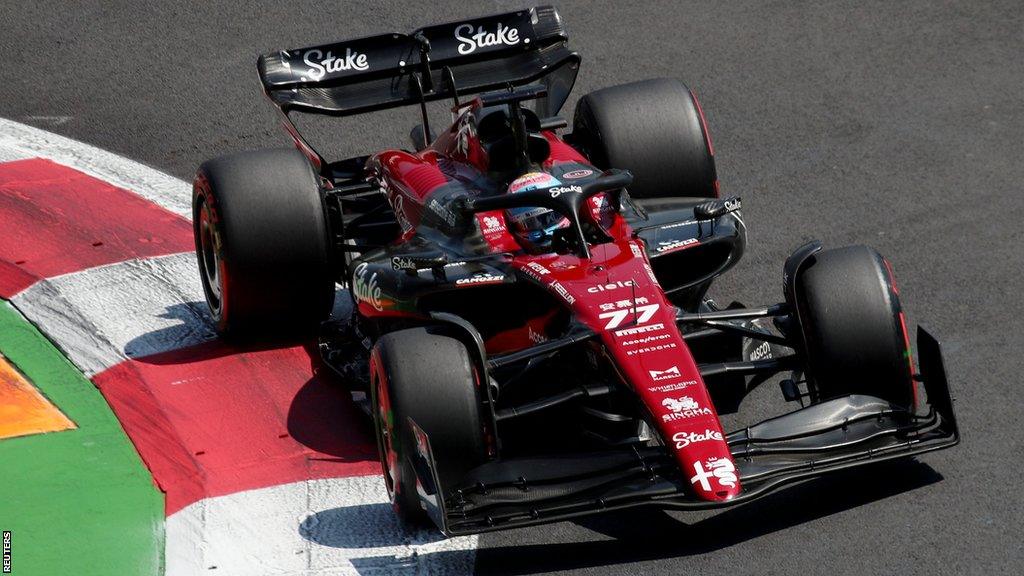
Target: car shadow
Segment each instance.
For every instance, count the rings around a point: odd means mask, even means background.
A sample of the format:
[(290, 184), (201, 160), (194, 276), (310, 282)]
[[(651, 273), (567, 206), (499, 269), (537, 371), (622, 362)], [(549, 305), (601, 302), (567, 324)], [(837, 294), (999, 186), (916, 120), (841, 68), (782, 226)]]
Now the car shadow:
[[(703, 554), (730, 547), (752, 539), (939, 482), (943, 477), (928, 465), (913, 459), (877, 464), (803, 482), (762, 498), (692, 523), (685, 522), (666, 512), (642, 508), (637, 508), (575, 520), (577, 526), (608, 536), (613, 539), (538, 544), (489, 546), (487, 541), (496, 539), (496, 535), (482, 535), (476, 559), (476, 573), (517, 575), (551, 571), (572, 570)], [(513, 533), (500, 539), (504, 542), (516, 538)]]
[[(354, 404), (345, 382), (321, 360), (316, 336), (298, 338), (287, 333), (275, 338), (262, 336), (258, 339), (233, 338), (228, 340), (218, 337), (205, 303), (200, 301), (168, 306), (158, 318), (177, 320), (174, 324), (141, 335), (126, 343), (124, 351), (134, 362), (159, 366), (170, 366), (206, 362), (240, 354), (297, 348), (302, 350), (296, 354), (305, 356), (295, 368), (309, 377), (295, 389), (282, 415), (289, 437), (318, 454), (309, 459), (331, 462), (357, 462), (377, 459), (372, 429), (367, 419)], [(335, 313), (344, 312), (348, 304), (342, 291), (337, 298), (343, 302), (336, 306)]]
[[(436, 529), (411, 529), (400, 522), (390, 503), (374, 503), (333, 508), (317, 512), (305, 518), (299, 525), (299, 532), (302, 537), (319, 545), (337, 548), (369, 548), (425, 544), (442, 541), (446, 538)], [(354, 526), (365, 529), (354, 530)]]
[(140, 335), (125, 343), (123, 351), (128, 358), (141, 363), (159, 365), (169, 365), (186, 363), (201, 355), (206, 359), (214, 359), (237, 354), (277, 349), (302, 345), (312, 354), (311, 360), (319, 358), (314, 340), (296, 338), (287, 334), (276, 337), (270, 336), (250, 339), (238, 338), (226, 340), (217, 335), (216, 328), (204, 302), (196, 301), (168, 306), (156, 318), (177, 321), (172, 324)]
[(373, 429), (369, 419), (353, 402), (348, 387), (341, 377), (322, 361), (316, 341), (302, 345), (309, 357), (313, 376), (295, 393), (286, 416), (287, 429), (290, 436), (296, 441), (316, 452), (345, 461), (351, 461), (355, 453), (360, 460), (377, 460), (377, 455)]
[[(345, 557), (358, 574), (471, 574), (475, 552), (475, 541), (469, 538), (446, 539), (438, 530), (432, 528), (410, 529), (399, 521), (390, 504), (376, 503), (354, 505), (323, 510), (306, 517), (297, 528), (302, 538), (321, 546), (346, 550)], [(385, 490), (381, 482), (380, 494)]]
[(217, 336), (215, 327), (205, 302), (195, 301), (168, 306), (156, 317), (165, 320), (173, 320), (173, 324), (142, 334), (125, 343), (123, 352), (126, 357), (133, 359), (160, 357), (169, 351), (198, 345), (215, 340)]

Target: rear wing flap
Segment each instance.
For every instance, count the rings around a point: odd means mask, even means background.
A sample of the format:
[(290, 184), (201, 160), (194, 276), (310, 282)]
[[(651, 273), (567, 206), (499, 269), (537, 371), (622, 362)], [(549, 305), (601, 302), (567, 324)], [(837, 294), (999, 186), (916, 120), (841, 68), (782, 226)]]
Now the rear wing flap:
[(550, 5), (529, 9), (426, 27), (409, 34), (390, 33), (330, 44), (276, 52), (259, 56), (258, 63), (259, 76), (267, 97), (286, 114), (292, 110), (337, 116), (344, 116), (414, 104), (517, 85), (539, 82), (547, 88), (548, 96), (537, 105), (540, 115), (553, 115), (561, 108), (574, 84), (580, 57), (567, 48), (567, 36), (558, 12)]

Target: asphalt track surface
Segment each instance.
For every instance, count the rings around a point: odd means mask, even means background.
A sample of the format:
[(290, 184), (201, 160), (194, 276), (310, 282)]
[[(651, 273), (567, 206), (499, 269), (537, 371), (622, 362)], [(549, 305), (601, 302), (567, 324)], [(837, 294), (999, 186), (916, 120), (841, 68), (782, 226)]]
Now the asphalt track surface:
[[(482, 536), (476, 562), (478, 573), (573, 572), (577, 573), (888, 574), (1019, 574), (1024, 568), (1023, 429), (1020, 403), (1024, 218), (1024, 6), (1012, 0), (985, 2), (863, 2), (843, 5), (828, 2), (693, 4), (558, 3), (584, 61), (575, 94), (621, 82), (657, 76), (681, 77), (700, 95), (713, 135), (723, 193), (742, 195), (750, 242), (744, 262), (712, 289), (719, 301), (766, 302), (780, 298), (781, 263), (793, 247), (814, 237), (830, 245), (869, 243), (893, 260), (910, 322), (925, 325), (942, 340), (964, 438), (960, 447), (902, 464), (882, 466), (814, 481), (750, 505), (716, 514), (685, 515), (642, 510)], [(87, 3), (64, 1), (5, 5), (0, 20), (0, 116), (44, 128), (116, 152), (188, 180), (202, 159), (234, 150), (287, 144), (258, 88), (254, 64), (257, 53), (523, 7), (523, 3), (245, 3)], [(338, 154), (366, 152), (380, 146), (404, 144), (414, 113), (374, 115), (370, 120), (314, 127), (314, 142), (331, 139)], [(759, 390), (727, 425), (757, 418), (782, 405), (776, 388)]]

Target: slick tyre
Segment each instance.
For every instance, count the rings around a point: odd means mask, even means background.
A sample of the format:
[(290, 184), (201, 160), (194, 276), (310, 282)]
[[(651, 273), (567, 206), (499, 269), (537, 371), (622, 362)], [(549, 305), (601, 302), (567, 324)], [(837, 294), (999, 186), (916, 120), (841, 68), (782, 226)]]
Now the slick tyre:
[(195, 242), (201, 280), (209, 309), (221, 335), (238, 338), (289, 335), (310, 331), (330, 313), (334, 298), (334, 284), (328, 240), (329, 235), (317, 176), (304, 156), (293, 149), (271, 149), (239, 153), (206, 161), (198, 170), (193, 185), (193, 217)]
[(386, 487), (394, 508), (401, 518), (413, 524), (424, 524), (426, 516), (418, 497), (413, 459), (418, 457), (416, 440), (408, 422), (410, 417), (428, 436), (442, 488), (448, 496), (468, 471), (484, 462), (488, 454), (481, 411), (481, 391), (476, 369), (465, 346), (458, 340), (433, 332), (428, 328), (416, 328), (389, 333), (378, 341), (371, 354), (371, 397), (378, 450)]
[(634, 181), (628, 192), (636, 198), (695, 197), (718, 197), (718, 185), (712, 146), (702, 111), (693, 93), (680, 81), (673, 79), (652, 79), (597, 90), (582, 97), (575, 108), (573, 140), (596, 167), (626, 169), (633, 173)]
[(801, 325), (806, 342), (811, 398), (817, 401), (850, 394), (864, 394), (884, 399), (897, 406), (910, 410), (915, 406), (915, 389), (913, 383), (908, 339), (897, 290), (888, 265), (878, 252), (865, 246), (852, 246), (817, 252), (797, 280), (797, 296)]

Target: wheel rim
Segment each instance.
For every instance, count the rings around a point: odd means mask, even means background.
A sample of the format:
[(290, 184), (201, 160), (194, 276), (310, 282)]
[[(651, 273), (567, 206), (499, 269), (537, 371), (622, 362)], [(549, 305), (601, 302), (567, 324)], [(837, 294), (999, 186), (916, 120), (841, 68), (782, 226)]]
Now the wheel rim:
[(400, 479), (399, 458), (394, 445), (395, 428), (394, 423), (394, 416), (389, 397), (385, 378), (377, 374), (373, 383), (376, 399), (376, 434), (382, 472), (390, 501), (395, 504)]
[(221, 237), (215, 225), (216, 219), (208, 202), (204, 201), (200, 213), (199, 228), (201, 277), (206, 295), (212, 312), (215, 317), (220, 317), (223, 308), (224, 280), (225, 279)]

